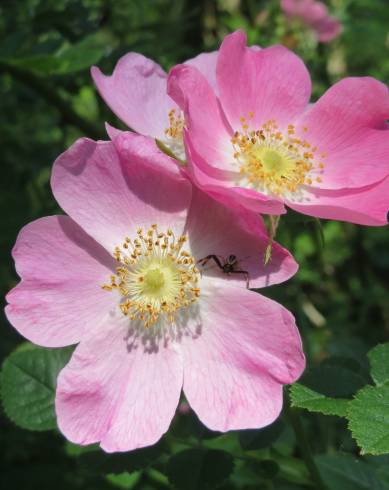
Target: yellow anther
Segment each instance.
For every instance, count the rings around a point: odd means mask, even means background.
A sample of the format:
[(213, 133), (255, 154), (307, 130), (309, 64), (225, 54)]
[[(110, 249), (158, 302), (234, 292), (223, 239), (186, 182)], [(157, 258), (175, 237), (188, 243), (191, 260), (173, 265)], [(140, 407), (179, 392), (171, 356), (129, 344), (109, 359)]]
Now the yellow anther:
[[(144, 231), (141, 227), (137, 231), (137, 237), (132, 241), (127, 236), (121, 247), (115, 247), (114, 254), (121, 266), (117, 267), (115, 275), (110, 276), (110, 283), (100, 286), (107, 291), (118, 290), (123, 298), (119, 305), (121, 312), (132, 320), (140, 320), (146, 329), (153, 325), (163, 316), (173, 324), (177, 312), (182, 308), (186, 307), (196, 301), (200, 293), (198, 286), (200, 274), (195, 265), (196, 261), (187, 250), (181, 250), (187, 239), (184, 235), (176, 238), (172, 230), (168, 229), (165, 233), (158, 231), (158, 225), (154, 224)], [(129, 243), (134, 250), (128, 252)]]

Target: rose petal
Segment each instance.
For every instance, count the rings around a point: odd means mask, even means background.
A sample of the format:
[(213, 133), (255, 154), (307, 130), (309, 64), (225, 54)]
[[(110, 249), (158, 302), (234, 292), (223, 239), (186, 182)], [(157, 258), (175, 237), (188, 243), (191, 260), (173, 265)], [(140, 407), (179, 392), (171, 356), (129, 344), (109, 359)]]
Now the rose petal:
[(162, 344), (156, 345), (143, 343), (141, 336), (136, 339), (131, 335), (131, 326), (125, 317), (121, 319), (107, 318), (92, 338), (78, 346), (69, 363), (61, 372), (58, 379), (56, 402), (56, 411), (59, 428), (70, 441), (82, 445), (100, 442), (103, 449), (108, 452), (126, 451), (154, 444), (167, 431), (179, 401), (183, 376), (182, 359), (173, 347)]
[[(191, 197), (190, 183), (183, 180), (179, 182), (146, 162), (147, 158), (145, 146), (139, 156), (137, 143), (127, 141), (126, 156), (122, 163), (112, 142), (96, 142), (86, 139), (80, 139), (55, 161), (51, 182), (54, 195), (61, 206), (73, 219), (110, 252), (122, 243), (126, 236), (135, 237), (138, 227), (149, 227), (156, 222), (162, 231), (172, 228), (178, 235), (182, 233), (186, 217), (186, 210)], [(160, 160), (166, 159), (168, 166), (172, 165), (170, 158), (160, 152)], [(155, 156), (151, 149), (151, 160)]]
[[(292, 122), (296, 116), (304, 111), (309, 101), (311, 90), (311, 83), (309, 74), (302, 60), (293, 53), (282, 46), (274, 46), (260, 50), (246, 47), (246, 35), (241, 31), (237, 31), (232, 34), (226, 36), (220, 48), (217, 67), (217, 81), (220, 92), (220, 98), (223, 109), (234, 131), (241, 128), (241, 117), (249, 119), (248, 123), (256, 130), (262, 124), (270, 120), (276, 120), (280, 127)], [(253, 112), (252, 119), (248, 117)]]
[(264, 254), (269, 241), (262, 219), (259, 215), (247, 211), (243, 209), (237, 210), (230, 209), (214, 200), (203, 192), (194, 189), (187, 225), (189, 232), (189, 240), (191, 249), (197, 260), (213, 255), (218, 256), (220, 261), (223, 265), (230, 255), (235, 255), (238, 261), (235, 270), (243, 270), (248, 274), (238, 273), (224, 274), (212, 257), (204, 267), (199, 266), (203, 276), (221, 277), (231, 283), (245, 287), (248, 278), (250, 288), (258, 288), (282, 282), (288, 279), (296, 273), (298, 266), (289, 252), (276, 243), (273, 244), (271, 261), (265, 266), (264, 261)]
[(110, 275), (115, 271), (115, 262), (103, 248), (91, 238), (72, 220), (66, 216), (54, 216), (39, 219), (25, 226), (19, 234), (13, 253), (17, 271), (22, 280), (7, 296), (6, 314), (11, 323), (24, 337), (37, 344), (49, 347), (60, 347), (76, 343), (88, 335), (88, 331), (100, 322), (101, 316), (114, 308), (115, 298), (100, 287), (105, 283), (109, 283)]
[(139, 133), (161, 139), (165, 138), (165, 129), (169, 127), (169, 121), (168, 114), (171, 109), (176, 108), (175, 104), (166, 93), (166, 84), (167, 76), (160, 66), (153, 61), (137, 53), (128, 53), (119, 60), (111, 76), (106, 76), (96, 67), (92, 67), (91, 71), (92, 77), (101, 96), (116, 115), (132, 129)]
[(321, 183), (314, 186), (326, 189), (337, 189), (362, 187), (379, 181), (389, 174), (389, 132), (386, 121), (389, 117), (389, 92), (387, 87), (379, 81), (369, 77), (361, 78), (346, 78), (332, 86), (302, 117), (299, 121), (299, 127), (306, 127), (307, 131), (304, 136), (311, 145), (318, 147), (317, 154), (325, 153), (323, 160), (325, 167)]
[(185, 338), (183, 342), (184, 364), (184, 393), (189, 403), (204, 424), (211, 429), (221, 431), (264, 427), (276, 419), (282, 407), (282, 384), (294, 382), (301, 374), (305, 365), (300, 338), (291, 314), (281, 306), (271, 300), (239, 287), (225, 285), (224, 281), (209, 279), (202, 282), (201, 327), (196, 338)]

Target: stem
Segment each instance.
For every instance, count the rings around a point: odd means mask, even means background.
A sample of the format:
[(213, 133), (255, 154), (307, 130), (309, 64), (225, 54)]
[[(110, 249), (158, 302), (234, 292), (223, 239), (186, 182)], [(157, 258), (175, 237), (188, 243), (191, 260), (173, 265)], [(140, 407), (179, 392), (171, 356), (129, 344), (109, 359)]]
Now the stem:
[(294, 431), (296, 437), (296, 441), (301, 452), (302, 457), (313, 481), (316, 485), (317, 490), (327, 490), (327, 488), (323, 481), (317, 466), (312, 456), (311, 451), (305, 431), (303, 425), (301, 421), (299, 410), (293, 408), (287, 405), (286, 406), (286, 414), (289, 420)]
[(83, 118), (71, 107), (70, 103), (53, 88), (51, 84), (42, 77), (32, 72), (6, 62), (0, 61), (0, 72), (7, 72), (16, 80), (31, 88), (45, 99), (48, 103), (56, 108), (65, 122), (78, 128), (83, 133), (95, 139), (98, 139), (103, 135), (99, 128), (89, 121)]

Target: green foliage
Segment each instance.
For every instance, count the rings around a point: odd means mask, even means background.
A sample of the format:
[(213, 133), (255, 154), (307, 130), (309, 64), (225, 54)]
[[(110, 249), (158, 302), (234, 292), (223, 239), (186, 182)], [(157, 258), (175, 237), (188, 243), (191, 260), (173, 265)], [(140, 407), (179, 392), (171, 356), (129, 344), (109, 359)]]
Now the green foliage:
[(170, 482), (179, 490), (207, 490), (215, 488), (221, 484), (233, 472), (233, 459), (231, 455), (225, 451), (208, 449), (194, 448), (185, 450), (173, 456), (169, 461), (167, 469), (167, 474)]
[(369, 352), (369, 358), (371, 366), (371, 375), (377, 386), (367, 386), (359, 391), (350, 405), (348, 412), (349, 423), (349, 427), (358, 444), (362, 449), (362, 453), (377, 454), (375, 455), (389, 453), (389, 343), (377, 346)]
[(292, 406), (306, 409), (312, 412), (318, 412), (327, 415), (333, 415), (343, 417), (345, 417), (347, 413), (347, 409), (349, 401), (345, 399), (339, 399), (327, 397), (308, 388), (296, 382), (291, 388), (291, 396)]
[(358, 444), (362, 449), (362, 453), (377, 454), (382, 454), (389, 453), (389, 382), (377, 387), (368, 386), (359, 391), (350, 405), (348, 412), (349, 423), (349, 427)]
[[(327, 415), (334, 415), (347, 418), (351, 432), (361, 449), (363, 454), (373, 454), (377, 455), (389, 453), (389, 343), (376, 346), (368, 354), (371, 366), (371, 376), (378, 386), (366, 386), (357, 391), (353, 400), (331, 397), (326, 395), (348, 395), (351, 387), (351, 394), (358, 389), (359, 378), (350, 377), (350, 372), (346, 376), (340, 369), (338, 373), (337, 382), (327, 387), (332, 378), (324, 371), (319, 370), (314, 374), (326, 382), (321, 387), (321, 393), (317, 392), (304, 385), (296, 383), (290, 388), (292, 406)], [(347, 392), (343, 391), (346, 385)], [(354, 386), (351, 384), (354, 378)]]
[(270, 446), (279, 438), (283, 431), (285, 427), (284, 422), (280, 419), (279, 419), (269, 426), (262, 429), (256, 430), (248, 430), (240, 431), (239, 436), (239, 441), (242, 449), (247, 450), (251, 450), (262, 449)]
[(59, 372), (69, 360), (73, 349), (44, 349), (29, 345), (18, 349), (7, 357), (3, 364), (1, 375), (1, 396), (4, 409), (10, 419), (20, 427), (31, 430), (43, 431), (56, 428), (56, 421), (54, 409), (54, 400), (56, 381)]
[[(225, 34), (240, 27), (247, 31), (250, 43), (263, 46), (294, 41), (293, 49), (304, 58), (312, 77), (314, 100), (340, 77), (372, 75), (387, 83), (389, 76), (388, 38), (389, 6), (386, 0), (328, 0), (328, 7), (344, 24), (343, 36), (328, 45), (319, 45), (305, 32), (289, 28), (280, 12), (278, 0), (220, 0), (216, 1), (176, 0), (21, 0), (0, 3), (0, 72), (2, 177), (0, 184), (0, 211), (2, 216), (0, 285), (3, 295), (19, 281), (9, 254), (20, 227), (36, 218), (60, 212), (52, 196), (49, 184), (52, 161), (80, 136), (105, 139), (104, 121), (125, 128), (105, 105), (92, 84), (89, 69), (95, 63), (108, 75), (122, 55), (132, 50), (154, 59), (166, 69), (201, 52), (215, 50)], [(275, 239), (292, 252), (300, 266), (298, 274), (285, 284), (264, 289), (260, 292), (281, 302), (294, 313), (303, 338), (308, 371), (291, 390), (291, 398), (300, 418), (312, 454), (328, 490), (389, 489), (388, 456), (357, 456), (359, 452), (376, 455), (388, 452), (388, 345), (373, 346), (386, 341), (389, 328), (389, 304), (386, 297), (389, 272), (388, 228), (361, 227), (334, 221), (317, 220), (289, 211), (282, 217)], [(99, 490), (119, 488), (146, 490), (193, 488), (305, 490), (319, 488), (307, 464), (300, 438), (296, 437), (285, 414), (268, 428), (221, 435), (205, 428), (193, 413), (177, 414), (163, 442), (155, 447), (126, 454), (106, 455), (95, 445), (85, 448), (67, 443), (55, 429), (53, 404), (56, 375), (69, 358), (72, 349), (45, 349), (29, 346), (14, 350), (20, 339), (3, 316), (1, 326), (0, 356), (5, 359), (1, 376), (2, 405), (1, 430), (4, 450), (0, 457), (2, 487), (38, 490)]]
[(389, 381), (389, 343), (378, 345), (370, 351), (368, 355), (370, 363), (371, 369), (371, 375), (376, 385), (380, 385)]
[(315, 458), (322, 477), (328, 489), (329, 490), (388, 490), (389, 488), (377, 475), (376, 471), (367, 463), (349, 455), (338, 453), (340, 454), (322, 455)]

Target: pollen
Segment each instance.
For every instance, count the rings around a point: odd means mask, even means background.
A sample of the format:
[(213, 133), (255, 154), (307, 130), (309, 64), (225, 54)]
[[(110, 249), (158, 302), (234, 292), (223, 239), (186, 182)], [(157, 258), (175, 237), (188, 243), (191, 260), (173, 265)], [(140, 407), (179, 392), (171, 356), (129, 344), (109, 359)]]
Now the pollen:
[(169, 120), (169, 128), (165, 129), (165, 133), (168, 138), (175, 139), (182, 139), (184, 126), (184, 120), (181, 114), (177, 113), (176, 109), (171, 109), (168, 114)]
[(121, 297), (119, 306), (123, 314), (131, 320), (138, 320), (147, 328), (157, 323), (160, 318), (165, 318), (170, 324), (174, 324), (176, 315), (180, 309), (185, 308), (196, 302), (200, 294), (199, 282), (200, 278), (200, 273), (196, 266), (196, 261), (184, 247), (186, 240), (186, 236), (176, 237), (173, 231), (169, 229), (164, 232), (159, 231), (158, 226), (154, 223), (146, 230), (139, 228), (135, 238), (126, 237), (122, 244), (116, 247), (113, 254), (118, 264), (115, 275), (111, 276), (109, 282), (101, 287), (107, 291), (118, 291)]
[[(309, 132), (309, 127), (302, 127), (303, 137), (298, 136), (298, 129), (293, 124), (289, 124), (284, 128), (280, 128), (275, 120), (269, 120), (258, 128), (250, 128), (246, 117), (241, 117), (241, 130), (235, 132), (231, 140), (234, 152), (234, 158), (239, 165), (239, 171), (240, 181), (249, 186), (271, 195), (279, 196), (287, 194), (292, 195), (298, 192), (301, 186), (322, 182), (325, 166), (322, 160), (327, 154), (320, 153), (321, 162), (316, 162), (315, 154), (318, 149), (310, 144), (305, 137)], [(253, 113), (249, 112), (249, 119), (253, 119)]]
[(184, 162), (186, 158), (184, 144), (183, 135), (185, 124), (184, 118), (181, 112), (175, 109), (171, 109), (168, 114), (169, 125), (164, 131), (166, 138), (163, 142), (166, 147), (170, 150), (174, 157)]

